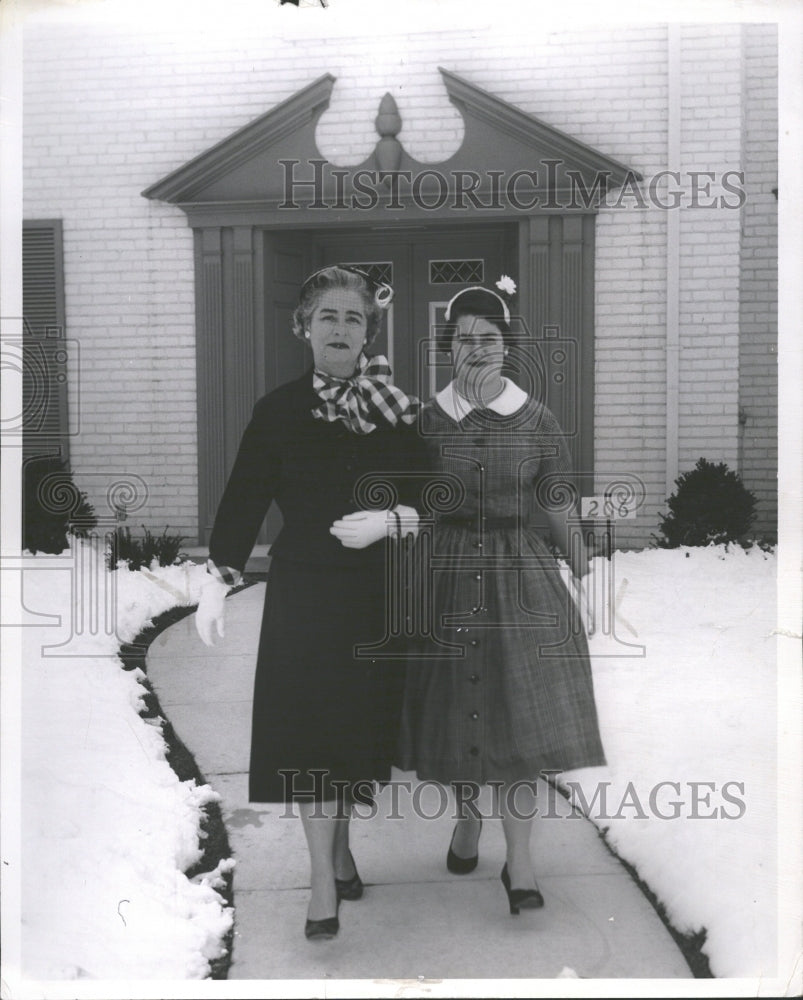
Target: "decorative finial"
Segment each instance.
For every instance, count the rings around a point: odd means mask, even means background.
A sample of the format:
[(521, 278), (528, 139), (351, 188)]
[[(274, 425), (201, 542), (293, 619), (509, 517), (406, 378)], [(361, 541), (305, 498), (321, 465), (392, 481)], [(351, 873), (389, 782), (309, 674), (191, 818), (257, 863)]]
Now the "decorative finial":
[(396, 137), (402, 126), (402, 121), (393, 95), (388, 91), (380, 102), (378, 114), (375, 121), (375, 127), (380, 136), (375, 149), (375, 157), (380, 171), (394, 171), (398, 169), (402, 154), (402, 145)]

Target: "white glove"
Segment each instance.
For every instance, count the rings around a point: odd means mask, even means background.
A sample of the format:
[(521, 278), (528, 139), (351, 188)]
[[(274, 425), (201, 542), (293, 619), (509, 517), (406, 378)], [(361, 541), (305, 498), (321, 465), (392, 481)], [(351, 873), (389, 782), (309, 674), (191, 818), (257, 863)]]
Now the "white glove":
[(594, 603), (590, 600), (587, 583), (589, 576), (578, 578), (571, 576), (570, 581), (570, 592), (580, 614), (581, 621), (588, 637), (592, 636), (595, 631), (595, 612)]
[(415, 508), (400, 504), (394, 508), (395, 513), (399, 514), (400, 520), (401, 533), (404, 538), (412, 535), (413, 538), (417, 538), (419, 533), (419, 517), (418, 512)]
[(351, 513), (338, 520), (334, 521), (329, 530), (331, 534), (338, 538), (344, 547), (353, 548), (364, 548), (385, 537), (391, 527), (395, 532), (396, 518), (386, 510), (379, 511), (375, 510)]
[(219, 638), (223, 638), (225, 634), (224, 624), (225, 604), (225, 598), (229, 588), (226, 584), (210, 576), (202, 583), (200, 600), (195, 616), (195, 625), (199, 636), (206, 646), (214, 646), (213, 627), (216, 631)]

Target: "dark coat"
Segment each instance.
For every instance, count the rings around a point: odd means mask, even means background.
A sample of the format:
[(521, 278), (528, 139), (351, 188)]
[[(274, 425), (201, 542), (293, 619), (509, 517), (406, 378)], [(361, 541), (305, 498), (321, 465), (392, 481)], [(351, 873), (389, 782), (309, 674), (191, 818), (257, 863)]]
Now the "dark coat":
[(285, 523), (273, 547), (257, 660), (251, 736), (250, 793), (251, 801), (288, 801), (307, 789), (316, 800), (332, 800), (344, 790), (359, 797), (358, 783), (388, 779), (397, 741), (403, 682), (403, 662), (381, 660), (363, 648), (382, 641), (387, 619), (385, 567), (389, 544), (380, 541), (364, 549), (347, 549), (328, 531), (333, 521), (348, 513), (371, 507), (388, 508), (399, 502), (415, 505), (419, 478), (408, 474), (426, 466), (416, 426), (380, 424), (369, 435), (351, 433), (341, 422), (329, 423), (312, 417), (311, 410), (319, 404), (310, 372), (257, 401), (216, 516), (210, 543), (210, 556), (216, 564), (243, 570), (271, 501), (276, 500)]
[[(271, 550), (271, 557), (328, 568), (375, 568), (382, 560), (381, 545), (359, 550), (346, 548), (328, 531), (333, 521), (348, 513), (373, 506), (390, 507), (399, 502), (416, 505), (422, 477), (409, 477), (409, 471), (425, 469), (427, 459), (415, 426), (380, 424), (369, 435), (351, 433), (342, 422), (329, 423), (312, 417), (311, 410), (322, 402), (312, 388), (312, 371), (259, 399), (244, 433), (234, 465), (218, 509), (210, 541), (210, 558), (218, 565), (243, 570), (271, 501), (276, 501), (285, 523)], [(367, 501), (386, 483), (386, 503), (372, 504)]]

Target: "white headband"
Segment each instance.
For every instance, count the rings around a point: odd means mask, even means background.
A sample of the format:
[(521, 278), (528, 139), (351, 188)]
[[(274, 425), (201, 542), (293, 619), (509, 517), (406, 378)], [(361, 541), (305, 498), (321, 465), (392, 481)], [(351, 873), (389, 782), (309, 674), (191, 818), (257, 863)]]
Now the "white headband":
[(472, 286), (472, 287), (464, 289), (455, 294), (446, 306), (445, 317), (446, 321), (451, 321), (451, 310), (453, 305), (459, 297), (473, 291), (477, 291), (493, 297), (501, 304), (504, 320), (510, 326), (510, 313), (506, 302), (495, 292), (482, 286)]

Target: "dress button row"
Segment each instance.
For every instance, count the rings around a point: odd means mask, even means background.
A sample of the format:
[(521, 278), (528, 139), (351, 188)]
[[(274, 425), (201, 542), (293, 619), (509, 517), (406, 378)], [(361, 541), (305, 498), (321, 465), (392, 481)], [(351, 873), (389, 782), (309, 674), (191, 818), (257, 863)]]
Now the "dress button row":
[(480, 645), (480, 641), (476, 639), (474, 639), (470, 641), (470, 645), (473, 647), (477, 647)]
[(471, 719), (476, 721), (479, 717), (479, 713), (476, 711), (474, 711), (470, 713), (470, 717)]
[(475, 674), (471, 674), (469, 677), (469, 681), (474, 684), (478, 683), (480, 679), (479, 675)]

